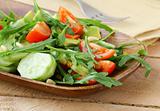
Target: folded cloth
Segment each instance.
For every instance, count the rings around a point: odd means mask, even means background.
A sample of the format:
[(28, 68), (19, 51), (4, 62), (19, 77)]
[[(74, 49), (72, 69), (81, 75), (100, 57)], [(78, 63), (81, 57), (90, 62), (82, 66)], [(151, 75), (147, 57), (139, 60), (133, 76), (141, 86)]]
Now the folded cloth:
[[(147, 40), (155, 38), (160, 37), (160, 13), (160, 0), (83, 0), (92, 6), (95, 7), (104, 13), (105, 13), (111, 16), (120, 17), (124, 17), (129, 16), (130, 18), (120, 23), (115, 24), (111, 25), (120, 31), (125, 33), (133, 37), (139, 38), (139, 40)], [(63, 6), (67, 8), (73, 12), (76, 16), (80, 17), (84, 17), (84, 16), (81, 12), (78, 6), (74, 0), (37, 0), (41, 7), (53, 10), (59, 10), (57, 9), (61, 6)], [(33, 4), (33, 0), (16, 0), (18, 1), (30, 4)]]

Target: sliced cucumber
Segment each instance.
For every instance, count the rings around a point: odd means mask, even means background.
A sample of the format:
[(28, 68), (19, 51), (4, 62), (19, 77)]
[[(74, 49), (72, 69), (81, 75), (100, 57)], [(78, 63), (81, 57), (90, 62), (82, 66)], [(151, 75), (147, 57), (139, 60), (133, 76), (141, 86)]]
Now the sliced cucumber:
[(15, 53), (17, 54), (13, 54), (0, 57), (0, 66), (9, 66), (13, 64), (15, 64), (20, 61), (20, 59), (24, 58), (27, 54), (28, 53)]
[(89, 37), (89, 36), (96, 37), (100, 39), (101, 37), (100, 31), (99, 27), (93, 26), (89, 26), (86, 30), (86, 31), (85, 35)]
[(56, 65), (57, 65), (55, 60), (54, 57), (49, 54), (41, 53), (31, 53), (21, 60), (19, 64), (17, 69), (22, 77), (23, 77), (36, 80), (43, 81), (47, 80), (49, 78), (54, 75), (55, 69), (56, 69)]

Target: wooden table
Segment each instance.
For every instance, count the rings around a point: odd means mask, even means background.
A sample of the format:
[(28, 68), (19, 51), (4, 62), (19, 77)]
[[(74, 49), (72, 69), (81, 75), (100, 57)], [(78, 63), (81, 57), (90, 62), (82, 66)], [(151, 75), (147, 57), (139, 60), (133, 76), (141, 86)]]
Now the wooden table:
[(160, 41), (158, 41), (154, 46), (150, 46), (149, 49), (149, 54), (150, 58), (147, 58), (147, 60), (151, 65), (153, 69), (149, 78), (145, 78), (144, 75), (144, 68), (141, 67), (136, 71), (125, 81), (123, 86), (112, 88), (114, 89), (107, 90), (91, 95), (79, 98), (69, 98), (59, 97), (36, 90), (31, 89), (20, 86), (7, 82), (1, 80), (0, 83), (0, 111), (83, 111), (90, 111), (88, 110), (95, 111), (160, 111), (160, 98), (159, 100), (160, 94), (160, 50), (159, 52), (160, 46)]

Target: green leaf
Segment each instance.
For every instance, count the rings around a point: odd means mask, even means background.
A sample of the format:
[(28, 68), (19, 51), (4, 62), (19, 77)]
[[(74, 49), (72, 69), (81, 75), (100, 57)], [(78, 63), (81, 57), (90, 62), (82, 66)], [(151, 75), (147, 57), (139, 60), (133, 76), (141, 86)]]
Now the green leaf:
[(37, 0), (34, 0), (34, 12), (37, 13), (40, 9), (40, 8), (37, 3)]
[[(9, 16), (1, 10), (0, 11), (0, 19), (4, 20), (3, 19), (6, 21), (14, 21), (16, 19), (11, 15), (9, 15)], [(10, 11), (10, 13), (11, 13), (11, 12)]]
[(89, 37), (85, 36), (85, 45), (88, 51), (88, 53), (94, 62), (95, 63), (97, 63), (96, 59), (95, 61), (95, 57), (92, 52), (92, 51), (89, 46), (88, 42), (88, 38)]
[(0, 71), (9, 72), (16, 72), (16, 66), (6, 66), (8, 67), (4, 66), (0, 66)]
[(56, 45), (60, 46), (64, 46), (65, 40), (66, 39), (65, 35), (68, 28), (68, 26), (66, 26), (58, 36), (58, 44)]
[(121, 66), (125, 65), (128, 61), (133, 59), (137, 61), (146, 68), (145, 76), (148, 77), (151, 71), (151, 66), (143, 59), (137, 55), (124, 55), (119, 62), (119, 64), (117, 65)]
[(138, 54), (142, 56), (147, 56), (148, 54), (148, 52), (144, 49), (142, 49), (138, 51)]
[(118, 66), (121, 67), (127, 63), (129, 61), (133, 59), (132, 55), (124, 55), (119, 62)]
[(59, 68), (60, 73), (63, 77), (67, 75), (66, 73), (60, 65), (61, 64), (57, 64), (58, 70)]
[(34, 12), (37, 13), (38, 13), (38, 17), (42, 17), (38, 19), (41, 20), (42, 19), (43, 20), (48, 24), (55, 27), (55, 29), (58, 25), (61, 29), (65, 28), (66, 25), (65, 25), (61, 23), (59, 23), (61, 22), (56, 19), (52, 17), (50, 13), (44, 10), (39, 7), (36, 0), (34, 0)]
[(68, 74), (64, 76), (63, 81), (64, 82), (67, 84), (73, 85), (74, 84), (74, 80), (72, 76)]
[(35, 22), (31, 22), (33, 23), (28, 23), (22, 26), (18, 27), (11, 27), (11, 26), (4, 29), (0, 32), (0, 43), (1, 45), (2, 41), (6, 42), (8, 37), (13, 34), (22, 32), (28, 30), (34, 26), (35, 24)]
[(101, 84), (107, 87), (111, 88), (113, 86), (118, 86), (122, 85), (122, 83), (110, 77), (106, 76), (108, 74), (104, 73), (100, 73), (94, 72), (93, 73), (78, 81), (76, 81), (76, 83), (83, 84), (89, 83), (88, 82), (88, 80), (94, 79), (95, 80)]
[(72, 29), (70, 28), (67, 29), (67, 34), (74, 35), (74, 33)]
[(1, 56), (6, 56), (12, 54), (20, 52), (33, 52), (39, 50), (43, 50), (46, 45), (49, 44), (53, 43), (55, 40), (56, 39), (47, 39), (47, 40), (37, 43), (35, 43), (23, 48), (19, 48), (4, 52), (0, 52), (0, 56), (3, 57)]
[(79, 19), (80, 23), (90, 26), (91, 25), (92, 26), (96, 26), (100, 28), (105, 29), (107, 31), (112, 32), (113, 30), (111, 27), (103, 23), (99, 20), (91, 19), (79, 18), (78, 21)]
[(106, 75), (102, 73), (101, 73), (97, 74), (97, 76), (95, 78), (96, 81), (102, 84), (107, 87), (111, 88), (113, 86), (117, 86), (122, 85), (122, 83), (118, 81), (117, 81), (114, 79), (110, 77), (106, 77)]

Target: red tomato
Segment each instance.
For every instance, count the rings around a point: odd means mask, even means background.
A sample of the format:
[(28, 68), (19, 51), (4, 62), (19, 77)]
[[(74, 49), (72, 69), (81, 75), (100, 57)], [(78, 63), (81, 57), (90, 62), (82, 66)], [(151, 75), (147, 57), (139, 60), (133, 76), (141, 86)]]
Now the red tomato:
[(115, 54), (115, 50), (111, 49), (107, 49), (103, 52), (101, 52), (95, 53), (95, 60), (99, 61), (100, 60), (105, 60), (110, 58)]
[(110, 74), (115, 70), (116, 66), (116, 64), (114, 62), (106, 60), (102, 60), (104, 61), (99, 61), (98, 64), (95, 65), (95, 69), (99, 72), (108, 72)]
[(75, 35), (65, 34), (65, 36), (66, 38), (77, 39), (81, 36), (79, 35)]
[(48, 39), (51, 34), (51, 31), (47, 24), (44, 22), (38, 22), (28, 34), (26, 37), (26, 40), (30, 42), (30, 43), (34, 43), (46, 40), (47, 39)]
[(77, 34), (82, 35), (83, 33), (83, 26), (79, 23), (78, 22), (72, 25), (70, 25), (70, 26), (75, 34)]
[(73, 22), (76, 21), (76, 18), (73, 14), (63, 7), (60, 7), (58, 12), (60, 21), (63, 23), (66, 23), (69, 19), (69, 22)]
[(103, 52), (101, 53), (105, 52), (106, 48), (103, 47), (94, 43), (89, 43), (90, 48), (92, 49), (94, 54), (99, 53), (100, 53)]
[(0, 24), (0, 30), (4, 29), (3, 28), (2, 24), (1, 26)]
[(83, 52), (87, 52), (88, 51), (86, 47), (85, 46), (85, 42), (83, 41), (81, 41), (79, 45), (79, 49)]
[(94, 85), (98, 82), (96, 80), (92, 79), (88, 81), (88, 85)]
[[(92, 49), (93, 53), (95, 56), (95, 60), (99, 61), (100, 60), (104, 60), (108, 59), (114, 55), (115, 54), (115, 50), (111, 49), (108, 49), (94, 43), (89, 43), (90, 48)], [(82, 40), (79, 46), (80, 50), (83, 52), (87, 52), (87, 48), (85, 46), (85, 42), (83, 41)]]
[(65, 23), (69, 22), (69, 27), (72, 28), (72, 29), (76, 36), (77, 35), (82, 35), (83, 33), (83, 27), (78, 21), (74, 15), (66, 9), (62, 7), (60, 7), (58, 12), (59, 16), (59, 19), (62, 23), (67, 24)]

